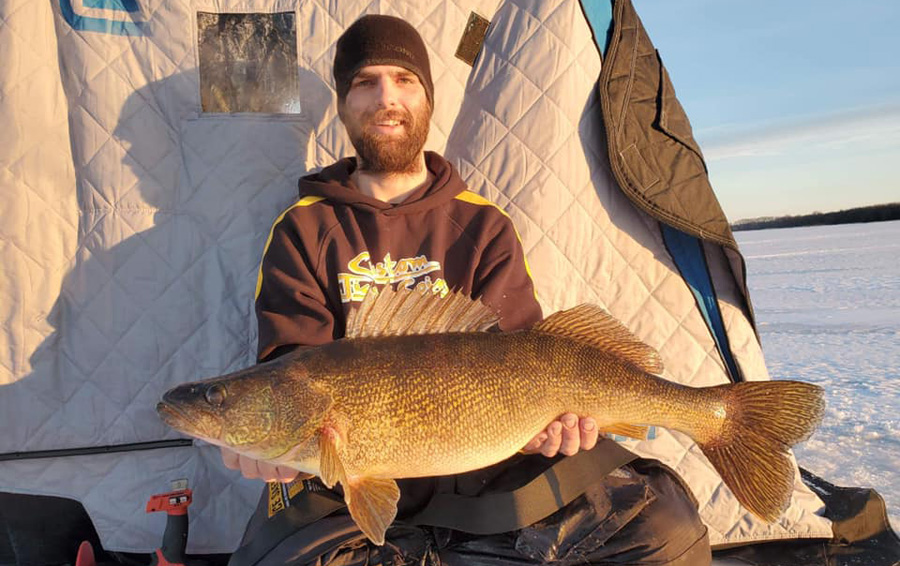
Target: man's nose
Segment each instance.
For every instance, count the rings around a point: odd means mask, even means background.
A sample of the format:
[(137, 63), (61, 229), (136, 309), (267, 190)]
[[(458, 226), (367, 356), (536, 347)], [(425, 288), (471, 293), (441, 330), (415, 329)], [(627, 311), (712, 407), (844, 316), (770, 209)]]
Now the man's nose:
[(398, 94), (399, 92), (397, 87), (390, 79), (383, 79), (379, 81), (379, 87), (377, 93), (377, 101), (379, 105), (387, 108), (398, 104)]

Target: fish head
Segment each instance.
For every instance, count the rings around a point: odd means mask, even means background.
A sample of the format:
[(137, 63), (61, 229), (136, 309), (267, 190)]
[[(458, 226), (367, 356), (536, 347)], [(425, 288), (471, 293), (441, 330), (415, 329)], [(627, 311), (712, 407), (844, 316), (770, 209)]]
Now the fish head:
[(166, 392), (157, 407), (157, 412), (166, 424), (186, 434), (258, 459), (274, 460), (297, 448), (315, 442), (326, 412), (331, 403), (329, 393), (309, 379), (301, 365), (263, 364), (227, 376), (179, 385)]

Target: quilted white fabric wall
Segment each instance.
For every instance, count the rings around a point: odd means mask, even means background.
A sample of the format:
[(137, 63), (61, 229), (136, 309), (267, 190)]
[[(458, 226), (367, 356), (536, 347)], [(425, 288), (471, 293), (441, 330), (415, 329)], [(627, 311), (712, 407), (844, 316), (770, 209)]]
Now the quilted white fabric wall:
[(69, 259), (74, 255), (78, 217), (75, 201), (74, 180), (63, 89), (60, 81), (56, 39), (52, 32), (53, 16), (50, 4), (21, 1), (0, 2), (0, 163), (0, 324), (0, 384), (10, 384), (30, 371), (30, 356), (52, 330), (45, 318), (53, 306)]
[[(472, 75), (457, 122), (448, 142), (447, 153), (473, 188), (506, 208), (520, 231), (545, 313), (588, 301), (605, 306), (641, 338), (661, 352), (669, 379), (696, 386), (727, 382), (724, 366), (693, 298), (666, 251), (656, 222), (635, 209), (615, 184), (610, 171), (594, 85), (600, 71), (600, 59), (578, 0), (509, 0), (499, 7)], [(793, 502), (781, 521), (769, 526), (743, 511), (695, 445), (685, 435), (659, 430), (653, 440), (625, 443), (639, 454), (658, 458), (677, 470), (694, 490), (714, 545), (780, 538), (831, 537), (830, 523), (817, 515), (823, 504), (797, 479)], [(740, 299), (723, 253), (709, 253), (732, 346), (744, 373), (752, 379), (768, 379), (758, 342), (740, 307)]]
[[(471, 10), (491, 18), (497, 1), (400, 2), (287, 0), (266, 1), (56, 0), (50, 3), (4, 0), (0, 3), (2, 95), (0, 110), (4, 125), (0, 172), (3, 196), (0, 294), (3, 326), (0, 384), (0, 412), (7, 424), (0, 439), (0, 453), (102, 446), (177, 438), (156, 417), (154, 407), (162, 391), (178, 383), (218, 374), (252, 364), (255, 346), (252, 300), (259, 254), (273, 218), (296, 197), (296, 177), (351, 152), (334, 110), (330, 71), (334, 42), (345, 27), (364, 12), (392, 13), (411, 20), (429, 44), (438, 99), (429, 147), (441, 151), (455, 120), (470, 67), (452, 56)], [(169, 480), (186, 477), (195, 490), (188, 553), (233, 551), (263, 486), (223, 468), (216, 448), (204, 446), (124, 453), (0, 462), (0, 489), (71, 497), (84, 502), (107, 550), (146, 552), (159, 546), (166, 518), (143, 512), (147, 497), (167, 489)], [(293, 14), (299, 80), (293, 113), (202, 112), (198, 24), (202, 14), (251, 12)]]
[[(504, 2), (469, 84), (469, 67), (452, 56), (470, 10), (492, 17), (497, 1), (420, 3), (283, 1), (105, 2), (3, 0), (0, 4), (0, 63), (3, 124), (0, 175), (4, 200), (0, 225), (2, 339), (0, 410), (6, 423), (0, 453), (103, 445), (173, 438), (152, 412), (160, 393), (171, 385), (249, 365), (253, 358), (252, 293), (259, 251), (272, 218), (295, 197), (295, 178), (350, 151), (333, 107), (330, 71), (333, 44), (344, 27), (365, 11), (398, 14), (413, 22), (429, 43), (438, 98), (429, 147), (440, 150), (445, 146), (473, 187), (506, 206), (522, 233), (546, 312), (589, 299), (604, 305), (662, 353), (670, 377), (690, 384), (720, 383), (725, 374), (702, 319), (666, 254), (654, 222), (635, 211), (613, 185), (592, 92), (600, 62), (577, 1)], [(147, 497), (166, 488), (169, 480), (185, 476), (195, 488), (189, 552), (225, 552), (233, 550), (262, 486), (225, 470), (211, 446), (0, 463), (0, 489), (74, 497), (85, 503), (107, 549), (147, 552), (159, 544), (165, 518), (142, 511)], [(197, 12), (244, 12), (295, 13), (300, 82), (298, 114), (210, 114), (201, 112)], [(829, 535), (828, 523), (814, 515), (820, 502), (799, 485), (794, 503), (782, 523), (767, 527), (742, 514), (695, 448), (681, 436), (663, 434), (634, 448), (665, 460), (691, 481), (716, 542)], [(767, 379), (759, 348), (731, 290), (719, 295), (740, 364), (752, 378)], [(721, 284), (730, 282), (723, 258), (711, 262)]]

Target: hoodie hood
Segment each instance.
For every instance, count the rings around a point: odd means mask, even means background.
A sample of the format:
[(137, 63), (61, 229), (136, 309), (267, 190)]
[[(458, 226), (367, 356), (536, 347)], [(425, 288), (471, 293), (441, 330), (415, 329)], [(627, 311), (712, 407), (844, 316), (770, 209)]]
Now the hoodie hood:
[(395, 215), (418, 213), (435, 208), (453, 199), (466, 189), (466, 185), (451, 164), (437, 153), (425, 151), (426, 168), (435, 176), (432, 183), (417, 190), (408, 196), (403, 202), (394, 204), (385, 202), (363, 194), (356, 186), (351, 177), (357, 166), (357, 157), (344, 158), (314, 174), (302, 177), (299, 181), (299, 196), (320, 196), (331, 202), (343, 204), (376, 214)]

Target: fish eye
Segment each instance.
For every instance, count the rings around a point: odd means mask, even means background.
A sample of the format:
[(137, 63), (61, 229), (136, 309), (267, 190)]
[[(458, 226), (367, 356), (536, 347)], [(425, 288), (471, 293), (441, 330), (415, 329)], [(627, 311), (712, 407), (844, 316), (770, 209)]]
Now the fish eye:
[(224, 403), (227, 396), (227, 391), (226, 387), (220, 384), (209, 386), (205, 393), (205, 399), (209, 404), (217, 407), (222, 405)]

